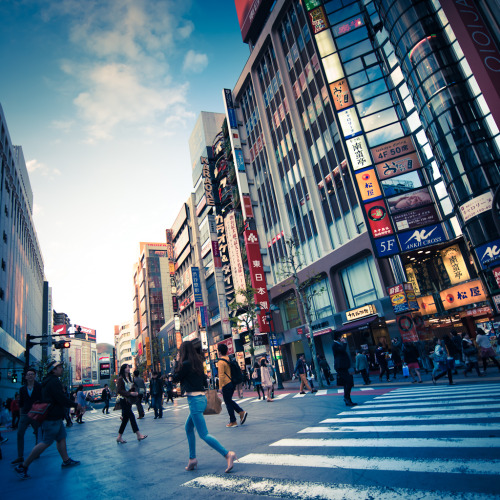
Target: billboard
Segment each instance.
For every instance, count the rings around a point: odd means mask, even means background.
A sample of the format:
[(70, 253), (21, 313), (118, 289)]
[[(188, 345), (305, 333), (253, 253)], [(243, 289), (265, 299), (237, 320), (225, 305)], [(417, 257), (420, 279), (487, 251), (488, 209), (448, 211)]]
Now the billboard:
[[(241, 255), (241, 253), (238, 232), (236, 222), (236, 217), (234, 211), (231, 211), (225, 218), (225, 226), (229, 257), (231, 265), (232, 276), (235, 290), (244, 290), (246, 287), (246, 283), (245, 272)], [(243, 303), (245, 298), (241, 294), (237, 294), (237, 301)]]
[(432, 198), (427, 188), (421, 188), (414, 191), (405, 193), (392, 197), (387, 200), (390, 210), (393, 214), (420, 207), (425, 205), (432, 204)]
[(80, 329), (81, 333), (86, 335), (86, 340), (93, 342), (96, 342), (96, 330), (86, 327), (79, 325), (75, 325), (76, 330)]
[(429, 205), (426, 207), (420, 208), (406, 212), (397, 214), (394, 214), (393, 219), (397, 229), (399, 231), (407, 230), (439, 222), (439, 217), (434, 205)]
[(274, 2), (270, 0), (235, 0), (236, 9), (243, 41), (247, 42), (249, 32), (253, 25), (254, 21), (268, 10)]
[(102, 380), (109, 380), (110, 378), (111, 373), (110, 366), (110, 361), (108, 360), (106, 361), (100, 361), (99, 364), (99, 379)]
[(54, 325), (53, 328), (53, 333), (59, 335), (67, 335), (67, 325)]
[(368, 203), (364, 206), (367, 216), (371, 232), (374, 238), (378, 238), (394, 234), (390, 221), (387, 208), (384, 200), (380, 200)]
[(194, 298), (195, 303), (195, 307), (199, 307), (203, 306), (203, 301), (201, 283), (200, 279), (199, 268), (195, 266), (191, 267), (192, 279)]

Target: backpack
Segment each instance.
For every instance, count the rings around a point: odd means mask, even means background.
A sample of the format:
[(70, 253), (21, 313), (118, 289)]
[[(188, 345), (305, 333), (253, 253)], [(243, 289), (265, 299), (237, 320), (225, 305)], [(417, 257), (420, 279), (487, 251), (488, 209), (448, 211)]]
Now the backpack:
[(228, 361), (224, 359), (222, 360), (229, 364), (231, 372), (231, 376), (230, 378), (231, 382), (235, 385), (237, 385), (243, 382), (243, 375), (241, 370), (237, 362), (233, 360)]

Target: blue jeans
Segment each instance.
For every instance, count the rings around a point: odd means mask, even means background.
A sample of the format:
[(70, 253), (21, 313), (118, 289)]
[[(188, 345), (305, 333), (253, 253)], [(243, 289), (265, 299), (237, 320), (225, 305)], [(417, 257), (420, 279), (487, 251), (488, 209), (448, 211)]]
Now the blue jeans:
[(161, 394), (156, 396), (151, 396), (151, 403), (154, 409), (155, 418), (156, 417), (162, 417), (163, 413), (162, 402), (162, 398)]
[(190, 412), (185, 424), (185, 428), (189, 447), (189, 458), (192, 459), (196, 458), (196, 441), (194, 429), (196, 428), (199, 436), (210, 446), (220, 453), (224, 457), (228, 454), (228, 450), (223, 447), (213, 436), (209, 434), (204, 417), (203, 412), (207, 405), (207, 401), (206, 396), (202, 395), (198, 396), (187, 396)]

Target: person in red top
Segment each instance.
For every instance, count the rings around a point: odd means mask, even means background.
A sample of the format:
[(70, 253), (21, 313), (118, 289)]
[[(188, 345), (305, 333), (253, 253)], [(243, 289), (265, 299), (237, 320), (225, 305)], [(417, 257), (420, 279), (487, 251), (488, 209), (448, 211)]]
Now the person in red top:
[(19, 403), (20, 397), (19, 393), (16, 393), (14, 399), (11, 403), (11, 407), (10, 408), (12, 418), (12, 422), (11, 426), (13, 430), (17, 429), (19, 421), (20, 415), (20, 408)]

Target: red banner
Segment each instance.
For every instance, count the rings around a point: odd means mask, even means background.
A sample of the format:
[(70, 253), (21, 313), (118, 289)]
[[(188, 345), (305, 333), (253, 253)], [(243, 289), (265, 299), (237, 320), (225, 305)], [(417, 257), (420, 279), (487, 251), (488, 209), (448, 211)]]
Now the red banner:
[(392, 235), (393, 231), (385, 202), (382, 200), (372, 202), (364, 205), (373, 239), (385, 236)]
[(67, 335), (67, 325), (53, 325), (53, 333), (59, 335)]
[(256, 291), (254, 296), (255, 304), (260, 307), (261, 311), (257, 317), (259, 325), (259, 329), (262, 334), (270, 332), (265, 313), (269, 310), (269, 300), (266, 279), (262, 259), (257, 231), (253, 230), (245, 230), (244, 233), (245, 244), (250, 271), (251, 284)]
[(397, 321), (399, 329), (403, 342), (418, 342), (419, 338), (411, 315), (406, 314), (398, 317)]

